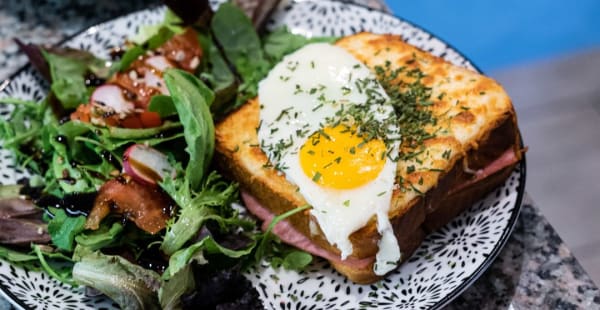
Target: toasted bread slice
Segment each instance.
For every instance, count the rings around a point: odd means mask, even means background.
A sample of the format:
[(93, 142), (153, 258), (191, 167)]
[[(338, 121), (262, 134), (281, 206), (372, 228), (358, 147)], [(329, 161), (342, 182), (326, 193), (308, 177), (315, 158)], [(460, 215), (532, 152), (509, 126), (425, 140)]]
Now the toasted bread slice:
[[(340, 39), (336, 44), (349, 52), (382, 78), (388, 77), (387, 83), (402, 91), (417, 78), (408, 72), (422, 72), (420, 82), (431, 89), (431, 103), (421, 108), (429, 110), (436, 121), (423, 128), (430, 136), (418, 145), (402, 142), (401, 151), (405, 156), (397, 164), (398, 187), (394, 191), (388, 215), (399, 243), (403, 261), (407, 259), (424, 238), (425, 232), (444, 224), (507, 177), (515, 164), (514, 160), (493, 171), (477, 182), (471, 182), (479, 177), (470, 172), (483, 169), (505, 152), (512, 152), (512, 159), (519, 159), (520, 154), (515, 114), (509, 97), (495, 81), (470, 70), (456, 66), (403, 42), (400, 36), (361, 33)], [(267, 157), (260, 148), (256, 130), (259, 125), (259, 98), (255, 98), (229, 115), (216, 126), (216, 148), (217, 162), (225, 173), (239, 182), (243, 190), (249, 193), (274, 214), (280, 214), (307, 203), (294, 185), (288, 182), (282, 173), (269, 167)], [(356, 259), (375, 258), (380, 237), (374, 219), (350, 236), (354, 251), (350, 257)], [(294, 228), (323, 249), (339, 255), (339, 250), (328, 243), (322, 232), (311, 230), (316, 224), (307, 211), (286, 219)], [(373, 273), (372, 267), (355, 268), (338, 261), (331, 261), (336, 269), (357, 283), (370, 283), (380, 278)], [(390, 72), (400, 73), (390, 78)], [(484, 182), (486, 186), (476, 186)]]

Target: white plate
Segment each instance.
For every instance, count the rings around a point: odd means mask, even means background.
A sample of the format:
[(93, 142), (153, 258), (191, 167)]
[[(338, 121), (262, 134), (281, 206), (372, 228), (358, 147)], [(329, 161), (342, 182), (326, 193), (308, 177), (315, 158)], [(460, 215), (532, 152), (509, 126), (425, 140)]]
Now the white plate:
[[(266, 308), (293, 309), (363, 309), (367, 308), (394, 309), (440, 308), (457, 296), (478, 278), (492, 262), (508, 238), (518, 216), (525, 183), (525, 165), (523, 161), (505, 183), (441, 229), (429, 235), (409, 261), (382, 281), (372, 285), (355, 285), (330, 268), (326, 261), (318, 260), (306, 271), (299, 273), (258, 266), (247, 275), (256, 287)], [(426, 31), (396, 17), (360, 6), (332, 1), (301, 1), (280, 6), (267, 26), (271, 28), (286, 24), (294, 32), (309, 35), (344, 35), (366, 30), (379, 33), (393, 33), (402, 35), (407, 42), (458, 65), (477, 70), (468, 60), (450, 46)], [(60, 283), (43, 273), (26, 271), (0, 259), (0, 289), (17, 307), (47, 309), (92, 309), (117, 307), (109, 299), (101, 297), (86, 297), (80, 289), (74, 289)], [(162, 19), (164, 8), (153, 8), (131, 14), (94, 26), (67, 40), (63, 45), (86, 49), (100, 56), (108, 57), (107, 52), (111, 47), (119, 46), (126, 37), (132, 36), (140, 25), (157, 23)], [(12, 76), (10, 84), (0, 93), (0, 97), (15, 97), (40, 100), (48, 86), (28, 65)], [(4, 150), (0, 150), (0, 183), (5, 184), (13, 183), (25, 174), (14, 167), (12, 155)], [(9, 107), (0, 105), (0, 115), (6, 117)]]

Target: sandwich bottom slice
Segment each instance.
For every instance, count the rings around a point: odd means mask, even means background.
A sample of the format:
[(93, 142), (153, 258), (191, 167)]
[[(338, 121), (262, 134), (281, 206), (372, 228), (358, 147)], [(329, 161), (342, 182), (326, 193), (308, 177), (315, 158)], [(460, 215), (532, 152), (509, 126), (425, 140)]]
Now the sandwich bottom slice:
[[(406, 43), (399, 36), (361, 33), (341, 38), (336, 45), (346, 50), (375, 73), (379, 81), (393, 100), (402, 100), (407, 106), (405, 113), (418, 113), (420, 119), (428, 118), (428, 122), (406, 123), (411, 117), (401, 118), (400, 127), (417, 128), (404, 134), (400, 149), (401, 157), (397, 163), (396, 180), (388, 215), (401, 251), (401, 261), (406, 261), (418, 247), (428, 233), (441, 227), (486, 194), (504, 182), (520, 159), (522, 153), (515, 113), (510, 100), (505, 92), (495, 81), (470, 70), (456, 66)], [(294, 185), (287, 181), (283, 174), (272, 168), (258, 141), (257, 130), (260, 120), (260, 98), (255, 98), (230, 114), (216, 126), (216, 161), (224, 174), (239, 182), (243, 192), (244, 201), (249, 211), (263, 221), (263, 228), (267, 227), (273, 217), (306, 204), (305, 200)], [(327, 260), (341, 273), (356, 283), (372, 283), (381, 278), (373, 270), (380, 238), (375, 219), (371, 219), (365, 226), (350, 235), (353, 253), (342, 261), (339, 249), (329, 243), (307, 210), (291, 216), (277, 224), (273, 231), (283, 241)], [(419, 96), (414, 96), (416, 86), (421, 91)]]

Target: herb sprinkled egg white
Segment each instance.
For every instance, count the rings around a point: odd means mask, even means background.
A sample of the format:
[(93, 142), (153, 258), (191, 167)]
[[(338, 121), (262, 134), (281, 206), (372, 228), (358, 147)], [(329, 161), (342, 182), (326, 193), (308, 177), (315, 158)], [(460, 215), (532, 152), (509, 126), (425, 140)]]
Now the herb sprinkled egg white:
[(341, 251), (341, 258), (346, 259), (354, 250), (348, 236), (366, 225), (369, 220), (375, 216), (381, 238), (374, 268), (375, 274), (382, 275), (395, 267), (400, 258), (400, 250), (388, 218), (388, 214), (396, 173), (396, 157), (398, 153), (399, 139), (396, 117), (387, 95), (375, 78), (373, 73), (344, 49), (325, 43), (310, 44), (287, 56), (273, 68), (266, 78), (259, 83), (260, 121), (258, 136), (260, 145), (276, 169), (285, 174), (286, 179), (297, 186), (301, 194), (312, 207), (311, 213), (317, 221), (327, 240)]

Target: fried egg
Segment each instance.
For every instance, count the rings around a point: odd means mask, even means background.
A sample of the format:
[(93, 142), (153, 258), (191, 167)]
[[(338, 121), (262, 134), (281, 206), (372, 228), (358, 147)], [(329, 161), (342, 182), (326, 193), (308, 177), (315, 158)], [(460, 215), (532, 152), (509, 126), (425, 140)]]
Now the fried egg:
[(286, 179), (297, 186), (299, 191), (312, 207), (311, 211), (326, 239), (340, 250), (342, 259), (346, 259), (353, 251), (350, 235), (367, 224), (375, 216), (381, 237), (374, 270), (379, 276), (396, 267), (401, 255), (388, 215), (396, 174), (396, 163), (393, 155), (398, 154), (399, 138), (396, 117), (387, 95), (370, 70), (342, 48), (324, 43), (310, 44), (287, 56), (271, 70), (267, 77), (259, 83), (260, 124), (257, 130), (260, 146), (273, 166), (285, 175)]

